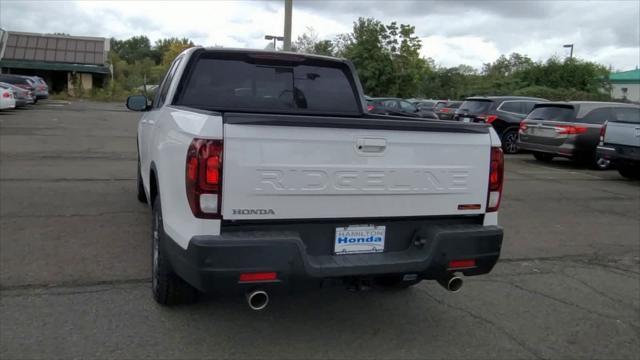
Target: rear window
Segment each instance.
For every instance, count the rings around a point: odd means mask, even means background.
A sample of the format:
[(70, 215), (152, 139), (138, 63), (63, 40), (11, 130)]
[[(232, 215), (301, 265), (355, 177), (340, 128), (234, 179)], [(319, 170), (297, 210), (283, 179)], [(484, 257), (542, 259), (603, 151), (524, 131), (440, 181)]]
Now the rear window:
[(253, 58), (247, 54), (203, 53), (196, 61), (187, 78), (183, 80), (174, 104), (213, 110), (233, 111), (285, 112), (356, 115), (362, 112), (351, 80), (349, 69), (344, 64), (333, 61), (306, 59), (302, 57), (284, 60), (269, 58)]
[(462, 103), (460, 102), (457, 102), (453, 103), (447, 103), (445, 107), (447, 108), (456, 109), (460, 107)]
[(571, 106), (543, 106), (534, 108), (531, 113), (527, 117), (527, 119), (532, 120), (538, 120), (561, 121), (573, 121), (574, 112), (574, 108)]
[(440, 110), (441, 109), (447, 107), (447, 103), (446, 103), (441, 102), (437, 103), (434, 109), (436, 110)]
[(461, 111), (466, 111), (470, 113), (482, 113), (488, 111), (491, 106), (492, 102), (491, 100), (466, 100), (459, 107)]
[(416, 105), (423, 108), (434, 108), (432, 107), (439, 105), (434, 102), (426, 101), (421, 101), (423, 102), (418, 102)]
[(612, 109), (612, 121), (619, 122), (629, 123), (640, 124), (640, 108), (617, 107)]

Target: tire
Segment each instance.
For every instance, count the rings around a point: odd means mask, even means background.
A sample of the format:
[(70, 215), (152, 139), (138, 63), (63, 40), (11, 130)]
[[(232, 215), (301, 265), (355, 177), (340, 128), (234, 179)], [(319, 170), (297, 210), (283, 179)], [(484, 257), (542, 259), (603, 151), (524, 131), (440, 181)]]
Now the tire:
[(147, 203), (146, 193), (145, 192), (143, 183), (142, 178), (140, 166), (140, 162), (138, 160), (137, 177), (137, 198), (139, 202), (143, 203)]
[(501, 139), (503, 152), (506, 154), (514, 154), (518, 152), (518, 148), (517, 144), (518, 134), (516, 130), (508, 130), (503, 134)]
[(403, 281), (403, 275), (395, 275), (391, 276), (378, 277), (373, 281), (376, 286), (385, 290), (400, 290), (407, 289), (421, 282), (423, 279), (419, 279), (410, 281)]
[(553, 160), (554, 156), (550, 154), (537, 152), (534, 152), (533, 155), (536, 160), (544, 162), (549, 162)]
[(626, 178), (634, 180), (640, 180), (640, 168), (636, 167), (627, 166), (623, 165), (619, 165), (617, 169), (620, 175)]
[(194, 303), (197, 299), (197, 290), (187, 283), (171, 270), (170, 264), (163, 247), (164, 238), (165, 240), (159, 194), (154, 201), (152, 213), (153, 214), (152, 223), (152, 291), (154, 300), (159, 304), (164, 306), (168, 306)]

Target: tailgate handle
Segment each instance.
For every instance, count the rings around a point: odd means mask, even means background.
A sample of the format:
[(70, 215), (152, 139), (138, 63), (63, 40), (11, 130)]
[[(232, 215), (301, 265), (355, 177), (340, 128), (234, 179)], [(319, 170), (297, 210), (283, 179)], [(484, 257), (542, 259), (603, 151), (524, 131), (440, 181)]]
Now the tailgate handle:
[(383, 152), (386, 148), (386, 139), (380, 138), (359, 138), (356, 143), (358, 151), (365, 152)]

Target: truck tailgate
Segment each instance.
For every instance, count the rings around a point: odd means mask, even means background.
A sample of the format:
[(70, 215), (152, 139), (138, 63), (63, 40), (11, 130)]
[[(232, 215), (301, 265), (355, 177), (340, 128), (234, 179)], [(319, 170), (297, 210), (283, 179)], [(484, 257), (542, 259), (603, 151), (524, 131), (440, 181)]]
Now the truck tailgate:
[(225, 114), (222, 207), (223, 219), (300, 219), (428, 216), (483, 213), (486, 205), (491, 141), (488, 131), (460, 131), (407, 129), (407, 121), (398, 121), (398, 129), (369, 127), (359, 128), (353, 126), (341, 127), (314, 126), (308, 122), (295, 123), (228, 121)]

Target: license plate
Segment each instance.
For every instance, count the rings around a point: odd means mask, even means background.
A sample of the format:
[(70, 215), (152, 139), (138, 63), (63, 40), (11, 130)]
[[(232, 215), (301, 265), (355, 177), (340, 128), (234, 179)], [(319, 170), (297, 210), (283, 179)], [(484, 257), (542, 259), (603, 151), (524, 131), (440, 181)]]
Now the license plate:
[(461, 120), (463, 122), (471, 122), (471, 118), (466, 117), (462, 117)]
[(373, 253), (379, 253), (384, 251), (386, 226), (362, 225), (352, 225), (352, 226), (336, 228), (334, 250), (336, 255)]

